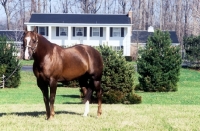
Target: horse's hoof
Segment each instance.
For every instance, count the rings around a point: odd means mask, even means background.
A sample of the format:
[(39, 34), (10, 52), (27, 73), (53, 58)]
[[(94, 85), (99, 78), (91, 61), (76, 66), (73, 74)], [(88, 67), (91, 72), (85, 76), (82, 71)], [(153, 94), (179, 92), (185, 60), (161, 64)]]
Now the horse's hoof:
[(100, 111), (98, 114), (97, 112), (97, 117), (100, 117), (102, 113)]
[(51, 116), (46, 119), (47, 120), (53, 120), (53, 118), (55, 117)]
[(82, 116), (85, 117), (89, 116), (88, 115), (84, 113)]

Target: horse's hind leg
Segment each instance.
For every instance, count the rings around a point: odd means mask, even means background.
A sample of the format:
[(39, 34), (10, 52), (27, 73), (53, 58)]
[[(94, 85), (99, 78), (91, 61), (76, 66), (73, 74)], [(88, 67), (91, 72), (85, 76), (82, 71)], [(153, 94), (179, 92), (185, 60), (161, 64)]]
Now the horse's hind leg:
[(102, 113), (101, 105), (102, 103), (102, 95), (101, 82), (97, 80), (94, 80), (94, 85), (96, 92), (98, 101), (98, 105), (97, 116), (100, 116)]
[(92, 92), (92, 91), (89, 87), (88, 80), (87, 76), (81, 76), (83, 77), (79, 78), (79, 82), (81, 89), (83, 93), (84, 98), (83, 102), (85, 105), (85, 110), (83, 116), (87, 116), (89, 112), (89, 103), (91, 98)]

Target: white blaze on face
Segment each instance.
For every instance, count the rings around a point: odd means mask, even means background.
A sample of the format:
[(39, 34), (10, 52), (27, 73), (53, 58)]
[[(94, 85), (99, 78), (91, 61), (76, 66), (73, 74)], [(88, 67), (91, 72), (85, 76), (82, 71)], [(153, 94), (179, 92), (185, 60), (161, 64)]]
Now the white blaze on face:
[(85, 104), (85, 111), (83, 115), (83, 116), (87, 116), (89, 112), (89, 101), (87, 100)]
[(25, 38), (27, 43), (25, 51), (25, 60), (28, 60), (30, 56), (28, 50), (28, 49), (30, 42), (31, 38), (29, 37), (27, 37)]

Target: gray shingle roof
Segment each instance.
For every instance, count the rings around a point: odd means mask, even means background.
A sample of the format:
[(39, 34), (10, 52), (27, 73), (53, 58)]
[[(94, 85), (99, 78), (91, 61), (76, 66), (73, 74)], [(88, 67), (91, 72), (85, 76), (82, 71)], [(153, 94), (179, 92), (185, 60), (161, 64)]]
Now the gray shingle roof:
[(7, 37), (8, 40), (13, 41), (20, 41), (23, 39), (21, 39), (23, 35), (24, 31), (20, 30), (15, 31), (13, 30), (0, 30), (0, 36), (2, 37), (3, 36)]
[(130, 24), (130, 17), (129, 19), (128, 15), (118, 15), (100, 14), (32, 14), (30, 19), (29, 23), (77, 23), (94, 24)]
[[(138, 43), (136, 42), (141, 43), (146, 43), (149, 36), (153, 34), (153, 32), (143, 31), (132, 31), (131, 42), (132, 43)], [(172, 43), (179, 43), (177, 36), (175, 31), (168, 31), (170, 35), (170, 37), (172, 41)]]

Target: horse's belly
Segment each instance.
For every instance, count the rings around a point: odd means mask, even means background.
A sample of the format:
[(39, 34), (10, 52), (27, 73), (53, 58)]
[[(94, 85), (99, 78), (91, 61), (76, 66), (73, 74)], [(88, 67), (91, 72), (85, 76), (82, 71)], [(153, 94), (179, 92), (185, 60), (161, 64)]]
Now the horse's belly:
[(61, 76), (60, 80), (70, 81), (78, 78), (86, 73), (86, 70), (80, 70), (76, 69), (76, 70), (67, 71), (63, 72), (62, 77)]

